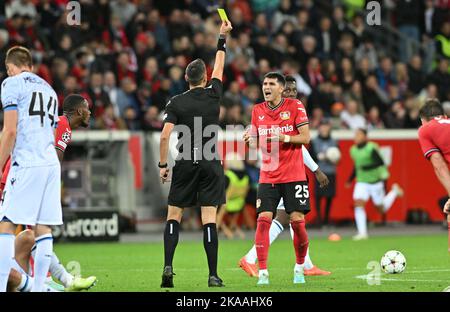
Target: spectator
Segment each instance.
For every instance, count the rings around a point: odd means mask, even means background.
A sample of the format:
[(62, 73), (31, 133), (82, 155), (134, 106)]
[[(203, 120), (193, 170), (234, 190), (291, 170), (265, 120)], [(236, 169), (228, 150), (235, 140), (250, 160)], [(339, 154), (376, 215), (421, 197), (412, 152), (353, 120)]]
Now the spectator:
[(409, 64), (408, 65), (408, 79), (409, 77), (408, 86), (408, 90), (412, 91), (415, 94), (417, 94), (422, 90), (425, 80), (424, 74), (422, 70), (422, 61), (420, 56), (418, 55), (414, 55), (410, 60)]
[(283, 24), (288, 21), (289, 21), (293, 24), (297, 23), (296, 22), (295, 15), (295, 11), (291, 0), (281, 0), (279, 8), (275, 13), (272, 19), (272, 30), (278, 32)]
[(407, 65), (404, 63), (398, 62), (395, 66), (396, 84), (391, 85), (391, 87), (399, 88), (398, 89), (401, 96), (405, 94), (408, 90), (409, 80)]
[(34, 19), (35, 18), (37, 13), (36, 8), (32, 1), (30, 0), (12, 0), (8, 6), (7, 4), (5, 9), (6, 13), (6, 17), (8, 18), (16, 14), (23, 16), (27, 15)]
[(371, 37), (367, 35), (366, 35), (362, 38), (361, 43), (355, 53), (355, 62), (359, 64), (362, 59), (366, 58), (369, 64), (368, 65), (368, 69), (373, 70), (378, 67), (377, 52), (374, 45), (373, 41)]
[(365, 109), (363, 103), (363, 94), (362, 87), (360, 81), (356, 80), (355, 80), (352, 85), (350, 90), (347, 90), (344, 94), (344, 102), (347, 102), (351, 100), (356, 101), (358, 104), (358, 113), (362, 115), (366, 114), (365, 113)]
[(116, 0), (110, 2), (110, 6), (112, 15), (117, 16), (120, 20), (122, 24), (123, 25), (127, 25), (128, 23), (136, 13), (136, 5), (132, 2), (125, 0)]
[(428, 83), (432, 83), (436, 85), (438, 90), (438, 98), (442, 101), (445, 99), (447, 91), (450, 89), (450, 72), (448, 71), (449, 65), (449, 59), (448, 59), (443, 58), (439, 61), (437, 69), (432, 72), (428, 78)]
[(116, 74), (117, 74), (118, 81), (120, 81), (125, 78), (129, 78), (133, 80), (134, 82), (136, 79), (136, 68), (137, 64), (133, 62), (133, 56), (131, 55), (126, 51), (121, 51), (118, 55), (116, 60), (117, 64), (117, 70)]
[(349, 90), (355, 78), (355, 76), (351, 59), (347, 57), (345, 57), (341, 59), (340, 66), (338, 72), (339, 83), (343, 86), (344, 90)]
[(364, 128), (366, 128), (366, 121), (364, 117), (360, 114), (358, 112), (358, 104), (355, 100), (351, 100), (346, 103), (346, 109), (342, 112), (340, 117), (345, 128), (353, 130)]
[(331, 108), (335, 101), (334, 98), (332, 84), (328, 81), (324, 81), (319, 85), (317, 89), (314, 90), (309, 99), (307, 110), (310, 111), (310, 109), (317, 107), (321, 108), (325, 115), (329, 116), (331, 112)]
[(248, 22), (245, 21), (244, 16), (242, 11), (240, 7), (235, 7), (231, 12), (230, 19), (232, 23), (233, 27), (233, 36), (238, 36), (242, 33), (246, 33), (250, 31), (250, 27), (248, 23)]
[(170, 95), (170, 96), (174, 96), (178, 94), (180, 94), (187, 90), (187, 87), (184, 78), (184, 74), (183, 69), (177, 66), (172, 66), (169, 70), (169, 77), (171, 81), (171, 86), (169, 91)]
[(312, 91), (311, 87), (307, 84), (305, 80), (299, 73), (301, 68), (299, 63), (295, 61), (291, 60), (287, 60), (282, 63), (281, 70), (284, 74), (293, 76), (296, 80), (297, 90), (300, 98), (301, 97), (306, 96), (306, 97), (310, 96), (310, 95)]
[(170, 79), (166, 78), (162, 78), (161, 86), (160, 87), (156, 93), (152, 93), (152, 98), (151, 98), (153, 105), (154, 105), (158, 108), (159, 112), (163, 111), (164, 110), (167, 103), (171, 96), (170, 95), (171, 82)]
[(321, 72), (321, 68), (320, 66), (319, 59), (316, 57), (311, 57), (308, 61), (305, 73), (304, 74), (306, 81), (313, 89), (317, 88), (323, 81), (324, 83), (324, 78)]
[(324, 117), (324, 113), (322, 109), (319, 107), (314, 107), (313, 109), (312, 107), (312, 112), (309, 126), (310, 124), (311, 129), (316, 129), (319, 127), (320, 123)]
[(116, 116), (122, 116), (123, 114), (124, 108), (128, 105), (127, 96), (122, 89), (117, 87), (116, 82), (116, 77), (112, 71), (107, 71), (104, 76), (104, 89), (106, 93), (107, 93)]
[(380, 117), (380, 112), (377, 106), (374, 106), (370, 108), (370, 109), (367, 116), (367, 129), (370, 130), (377, 129), (381, 129), (385, 128), (384, 125), (384, 124)]
[(332, 52), (336, 50), (337, 38), (331, 30), (331, 21), (329, 17), (324, 16), (320, 19), (319, 30), (316, 35), (316, 37), (318, 48), (319, 57), (322, 58), (326, 58), (326, 59), (330, 58)]
[(111, 110), (112, 108), (108, 94), (103, 90), (103, 74), (98, 72), (93, 72), (90, 76), (89, 86), (87, 90), (87, 94), (88, 94), (91, 101), (90, 105), (92, 114), (96, 118), (102, 116), (104, 111), (106, 107), (111, 106)]
[(383, 115), (386, 111), (387, 105), (389, 101), (388, 95), (379, 85), (375, 75), (369, 75), (365, 82), (363, 90), (363, 102), (365, 110), (369, 111), (372, 106), (377, 106)]
[(404, 109), (402, 104), (401, 101), (395, 101), (391, 106), (388, 112), (387, 111), (384, 117), (386, 128), (398, 128), (396, 129), (404, 128), (406, 114), (406, 110)]
[(358, 12), (358, 13), (354, 15), (351, 22), (348, 27), (349, 31), (351, 32), (354, 37), (354, 42), (355, 46), (358, 46), (362, 41), (363, 37), (365, 33), (365, 24), (364, 17), (362, 13)]
[(143, 125), (143, 130), (150, 131), (157, 131), (162, 129), (163, 123), (160, 117), (160, 115), (158, 111), (158, 108), (154, 106), (150, 106), (146, 111), (144, 116)]
[(346, 24), (344, 10), (342, 6), (335, 6), (333, 9), (333, 22), (332, 31), (334, 34), (335, 38), (340, 38), (341, 34), (344, 32), (348, 31), (347, 22)]
[(370, 75), (374, 74), (375, 67), (371, 67), (371, 66), (369, 58), (365, 57), (362, 57), (358, 63), (358, 67), (355, 75), (356, 79), (362, 82), (366, 81), (366, 80), (369, 76)]
[(126, 125), (123, 119), (122, 119), (114, 114), (114, 110), (112, 106), (110, 105), (105, 107), (101, 115), (99, 115), (96, 119), (95, 128), (102, 130), (124, 130), (126, 129)]
[(316, 53), (316, 45), (317, 47), (316, 39), (311, 35), (306, 35), (302, 38), (301, 43), (301, 47), (297, 54), (298, 54), (298, 58), (301, 60), (300, 63), (301, 68), (306, 68), (306, 66), (308, 62), (311, 57), (315, 57)]
[(386, 92), (388, 91), (390, 85), (394, 84), (396, 83), (393, 68), (392, 61), (390, 57), (385, 56), (381, 59), (379, 68), (376, 71), (377, 80), (380, 87), (381, 88)]
[(399, 30), (405, 37), (401, 39), (400, 58), (402, 62), (407, 62), (412, 55), (412, 49), (411, 45), (410, 40), (419, 41), (420, 39), (420, 34), (418, 25), (418, 21), (420, 21), (420, 12), (421, 10), (419, 1), (403, 0), (397, 0), (396, 3), (395, 15), (396, 13), (397, 26)]
[(405, 118), (404, 128), (416, 129), (421, 126), (421, 122), (419, 116), (419, 102), (411, 95), (405, 99), (405, 107), (407, 111)]
[(52, 63), (51, 72), (51, 81), (54, 89), (56, 93), (58, 93), (62, 92), (63, 88), (64, 79), (68, 74), (69, 70), (69, 66), (66, 60), (61, 58), (55, 58)]
[(127, 129), (130, 130), (134, 131), (142, 129), (139, 118), (138, 112), (135, 107), (131, 106), (129, 106), (125, 108), (124, 115), (123, 119), (125, 123)]
[[(248, 33), (240, 33), (238, 39), (238, 43), (237, 41), (238, 46), (236, 50), (236, 54), (240, 54), (244, 55), (247, 59), (249, 63), (250, 68), (254, 68), (255, 66), (255, 52), (251, 46), (250, 45), (250, 41), (251, 43), (250, 37)], [(228, 56), (228, 52), (227, 50), (227, 54)]]
[(237, 81), (232, 81), (228, 89), (224, 94), (223, 99), (224, 104), (228, 107), (232, 106), (232, 104), (237, 103), (241, 103), (242, 101), (242, 96), (240, 92), (240, 90), (241, 90)]
[(227, 109), (226, 119), (226, 124), (229, 125), (243, 125), (242, 118), (242, 108), (240, 104), (238, 103), (233, 103), (232, 106)]
[[(8, 50), (9, 36), (8, 31), (4, 30), (5, 29), (0, 29), (0, 59), (4, 60), (6, 56), (7, 48)], [(0, 62), (0, 81), (1, 81), (7, 76), (6, 69), (4, 62)]]
[(450, 43), (450, 21), (447, 20), (447, 21), (442, 24), (440, 33), (435, 37), (436, 43), (436, 48), (437, 56), (441, 58), (443, 58), (450, 59), (450, 47), (449, 49)]
[(249, 84), (254, 84), (260, 82), (254, 71), (250, 68), (248, 60), (246, 56), (242, 55), (236, 55), (235, 59), (230, 65), (225, 68), (224, 73), (225, 78), (226, 76), (225, 87), (229, 88), (231, 82), (235, 80), (238, 84), (241, 90), (245, 89)]

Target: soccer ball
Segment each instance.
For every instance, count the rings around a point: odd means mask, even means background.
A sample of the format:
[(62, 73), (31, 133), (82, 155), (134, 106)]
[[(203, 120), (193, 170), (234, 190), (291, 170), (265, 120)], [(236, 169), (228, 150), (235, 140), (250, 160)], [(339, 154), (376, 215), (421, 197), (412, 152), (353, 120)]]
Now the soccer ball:
[(325, 154), (326, 158), (330, 161), (335, 164), (339, 161), (341, 157), (341, 153), (339, 149), (336, 147), (330, 147), (326, 150)]
[(406, 266), (406, 259), (404, 255), (400, 252), (395, 250), (391, 250), (387, 252), (386, 252), (382, 258), (381, 259), (381, 267), (384, 272), (390, 274), (396, 274), (401, 273), (405, 270)]

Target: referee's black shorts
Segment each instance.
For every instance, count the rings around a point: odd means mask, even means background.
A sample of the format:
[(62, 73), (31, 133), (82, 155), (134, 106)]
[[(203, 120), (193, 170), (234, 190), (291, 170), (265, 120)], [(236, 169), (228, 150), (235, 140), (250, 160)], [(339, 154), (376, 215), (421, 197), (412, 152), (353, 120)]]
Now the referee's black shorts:
[(220, 161), (216, 160), (209, 161), (207, 160), (200, 160), (196, 165), (190, 160), (178, 160), (173, 169), (172, 180), (168, 198), (168, 204), (182, 208), (198, 205), (203, 206), (218, 206), (225, 203), (225, 185), (224, 170)]

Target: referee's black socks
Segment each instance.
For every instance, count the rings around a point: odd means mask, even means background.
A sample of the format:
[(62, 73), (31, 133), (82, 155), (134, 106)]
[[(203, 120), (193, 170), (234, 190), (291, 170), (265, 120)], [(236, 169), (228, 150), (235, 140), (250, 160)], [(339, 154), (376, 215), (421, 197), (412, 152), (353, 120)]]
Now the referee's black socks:
[(218, 241), (217, 228), (215, 223), (209, 223), (204, 225), (203, 226), (203, 238), (204, 246), (207, 257), (209, 269), (209, 276), (217, 276), (217, 268), (218, 246)]
[(179, 227), (180, 225), (178, 221), (174, 220), (168, 220), (166, 224), (165, 230), (164, 233), (164, 246), (165, 262), (164, 266), (172, 266), (173, 256), (174, 258), (174, 253), (178, 243), (179, 237)]

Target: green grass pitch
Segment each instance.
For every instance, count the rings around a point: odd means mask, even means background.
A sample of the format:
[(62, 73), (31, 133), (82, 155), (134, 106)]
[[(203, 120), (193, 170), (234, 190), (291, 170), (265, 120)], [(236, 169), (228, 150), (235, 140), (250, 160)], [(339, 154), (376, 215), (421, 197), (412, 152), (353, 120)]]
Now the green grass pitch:
[[(238, 261), (252, 245), (252, 240), (232, 241), (220, 240), (219, 245), (219, 274), (227, 287), (220, 289), (207, 289), (207, 264), (202, 242), (182, 241), (183, 233), (180, 233), (180, 242), (176, 251), (174, 263), (174, 281), (175, 287), (172, 291), (280, 291), (284, 292), (297, 291), (302, 292), (359, 291), (441, 291), (450, 285), (450, 255), (447, 250), (447, 235), (407, 236), (373, 237), (366, 241), (353, 242), (348, 238), (338, 242), (331, 242), (324, 239), (311, 239), (310, 246), (312, 261), (322, 268), (333, 272), (330, 276), (307, 277), (305, 285), (294, 285), (292, 281), (294, 260), (294, 251), (290, 240), (278, 240), (271, 246), (269, 258), (270, 286), (256, 286), (256, 279), (248, 277), (237, 265)], [(98, 284), (89, 291), (167, 291), (160, 289), (160, 285), (163, 262), (163, 247), (162, 243), (126, 243), (57, 244), (55, 250), (63, 264), (73, 261), (80, 262), (82, 276), (93, 275), (98, 276)], [(399, 250), (407, 257), (407, 267), (403, 273), (391, 275), (381, 273), (380, 278), (380, 285), (369, 285), (365, 276), (373, 270), (367, 266), (369, 262), (374, 261), (378, 263), (384, 252), (392, 249)]]

